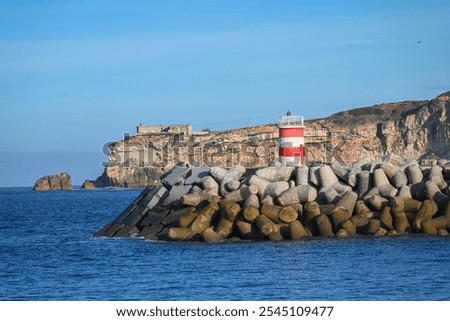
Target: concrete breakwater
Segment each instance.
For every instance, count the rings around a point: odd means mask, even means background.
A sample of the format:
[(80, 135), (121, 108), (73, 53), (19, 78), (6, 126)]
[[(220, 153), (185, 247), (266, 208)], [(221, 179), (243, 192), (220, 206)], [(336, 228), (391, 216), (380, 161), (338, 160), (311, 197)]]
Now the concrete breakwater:
[(357, 234), (382, 236), (409, 233), (422, 233), (436, 235), (447, 235), (450, 228), (450, 166), (444, 159), (419, 165), (416, 161), (401, 163), (392, 158), (373, 162), (364, 159), (351, 165), (344, 166), (337, 163), (330, 165), (291, 167), (271, 166), (251, 171), (239, 165), (228, 169), (217, 167), (207, 168), (178, 165), (161, 177), (162, 185), (148, 187), (113, 221), (105, 226), (94, 235), (108, 237), (143, 237), (150, 240), (193, 241), (217, 242), (227, 240), (296, 240), (313, 236), (334, 237), (346, 237)]

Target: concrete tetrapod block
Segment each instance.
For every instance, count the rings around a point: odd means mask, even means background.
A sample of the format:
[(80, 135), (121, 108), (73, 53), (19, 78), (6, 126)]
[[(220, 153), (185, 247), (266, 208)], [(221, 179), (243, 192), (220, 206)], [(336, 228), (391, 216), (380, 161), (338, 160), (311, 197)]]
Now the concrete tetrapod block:
[(371, 176), (369, 171), (362, 171), (358, 176), (358, 196), (361, 198), (372, 188), (371, 183)]
[(413, 198), (412, 195), (411, 191), (411, 187), (407, 185), (406, 186), (402, 186), (399, 190), (397, 194), (397, 196), (407, 198)]
[(275, 228), (275, 223), (268, 218), (267, 216), (263, 215), (259, 215), (255, 221), (256, 225), (256, 226), (260, 232), (264, 235), (268, 236), (271, 234), (276, 232), (277, 230), (276, 226)]
[(351, 214), (350, 214), (348, 209), (344, 207), (336, 207), (330, 214), (333, 225), (335, 231), (339, 230), (341, 228), (341, 224), (351, 218)]
[(438, 208), (442, 210), (445, 209), (450, 200), (450, 197), (442, 193), (439, 188), (435, 181), (431, 180), (427, 182), (426, 183), (426, 188), (427, 198), (434, 201), (437, 204)]
[(170, 228), (168, 232), (168, 236), (171, 240), (180, 241), (185, 241), (189, 240), (193, 237), (191, 229), (187, 227), (172, 227), (174, 228)]
[(450, 221), (444, 216), (439, 216), (432, 219), (431, 218), (431, 222), (436, 229), (438, 230), (442, 229), (446, 230), (446, 229), (450, 228)]
[(398, 171), (394, 176), (392, 179), (392, 182), (393, 186), (397, 188), (397, 189), (402, 187), (408, 185), (408, 180), (407, 176), (404, 172), (400, 171)]
[(379, 188), (380, 186), (389, 185), (390, 185), (389, 179), (388, 178), (383, 170), (384, 169), (379, 168), (377, 169), (375, 169), (373, 174), (374, 176), (374, 182), (375, 186)]
[(335, 182), (331, 187), (336, 190), (336, 192), (342, 195), (348, 191), (352, 191), (352, 189), (351, 187), (340, 182)]
[(161, 177), (161, 181), (164, 186), (169, 188), (181, 183), (190, 172), (191, 168), (184, 166), (176, 165), (174, 167)]
[(339, 201), (336, 205), (336, 207), (343, 207), (347, 209), (351, 216), (352, 212), (353, 213), (356, 203), (358, 196), (355, 192), (351, 191), (347, 191)]
[(422, 204), (422, 202), (416, 200), (411, 198), (403, 197), (395, 197), (390, 200), (390, 204), (392, 207), (396, 205), (402, 206), (404, 208), (405, 212), (418, 212)]
[(229, 181), (226, 185), (227, 190), (232, 191), (234, 191), (240, 188), (241, 184), (239, 181), (231, 180), (233, 181)]
[(143, 206), (139, 206), (122, 222), (125, 224), (131, 226), (135, 226), (143, 217), (149, 211), (147, 207)]
[(192, 193), (181, 196), (181, 203), (186, 206), (191, 206), (195, 207), (199, 206), (199, 204), (205, 201), (211, 200), (215, 195), (210, 193), (209, 191), (205, 191), (201, 193)]
[(245, 200), (250, 197), (251, 193), (250, 194), (249, 186), (245, 185), (242, 185), (239, 189), (231, 191), (225, 196), (225, 200), (226, 199), (232, 202), (237, 203)]
[(180, 199), (185, 195), (189, 193), (191, 189), (191, 185), (187, 185), (185, 186), (173, 186), (170, 190), (167, 197), (165, 199), (162, 204), (162, 206), (175, 205), (176, 203), (180, 203)]
[(129, 232), (134, 228), (132, 226), (124, 225), (112, 236), (117, 237), (130, 237), (130, 236)]
[(350, 221), (355, 225), (357, 234), (363, 234), (367, 231), (367, 227), (371, 219), (360, 215), (355, 215), (350, 218)]
[(218, 204), (215, 202), (209, 202), (207, 205), (202, 208), (197, 210), (197, 212), (198, 216), (194, 219), (190, 226), (191, 230), (193, 234), (201, 233), (203, 231), (211, 225), (211, 221), (218, 212), (219, 208)]
[(431, 220), (436, 213), (438, 212), (438, 208), (435, 202), (431, 200), (425, 200), (422, 204), (416, 216), (413, 224), (416, 229), (419, 230), (422, 228), (422, 222), (426, 220)]
[(250, 222), (254, 222), (259, 215), (260, 215), (259, 208), (250, 206), (245, 208), (244, 209), (242, 214), (247, 221)]
[(242, 219), (238, 219), (236, 222), (236, 225), (242, 238), (250, 240), (262, 240), (266, 237), (258, 231), (255, 225)]
[(267, 237), (272, 241), (283, 241), (284, 239), (280, 232), (275, 232), (271, 234)]
[(317, 202), (313, 201), (305, 204), (305, 214), (300, 217), (300, 220), (305, 228), (305, 229), (309, 235), (313, 236), (318, 235), (317, 225), (315, 219), (315, 217), (321, 215), (320, 208)]
[(398, 191), (396, 188), (389, 184), (385, 184), (387, 185), (378, 186), (378, 188), (379, 192), (382, 197), (389, 198), (393, 197), (397, 195)]
[(432, 223), (432, 220), (428, 219), (421, 222), (421, 229), (423, 233), (430, 235), (437, 235), (438, 233), (438, 231)]
[(377, 211), (381, 211), (385, 206), (389, 204), (389, 200), (380, 196), (381, 195), (374, 195), (369, 198), (369, 202), (372, 208), (373, 208)]
[(277, 200), (282, 206), (286, 206), (298, 203), (305, 203), (313, 201), (317, 198), (317, 191), (314, 187), (307, 185), (301, 185), (294, 188), (290, 188), (278, 196)]
[(408, 179), (409, 183), (413, 185), (413, 184), (417, 184), (423, 181), (423, 174), (418, 164), (410, 164), (412, 165), (408, 166), (406, 170), (405, 169)]
[(197, 211), (193, 211), (195, 212), (189, 213), (189, 212), (185, 214), (179, 216), (178, 219), (179, 223), (179, 227), (189, 227), (193, 221), (197, 218), (199, 214), (198, 215)]
[(410, 231), (411, 227), (408, 220), (403, 208), (400, 206), (396, 205), (391, 209), (392, 217), (393, 215), (394, 227), (395, 229), (398, 233), (403, 234)]
[(258, 196), (256, 195), (251, 194), (245, 201), (243, 207), (246, 208), (250, 207), (259, 208), (260, 206), (260, 204)]
[(201, 184), (202, 184), (204, 190), (209, 192), (212, 195), (218, 195), (219, 193), (219, 185), (215, 179), (211, 176), (205, 176), (202, 180)]
[(375, 232), (375, 234), (373, 235), (378, 236), (385, 236), (388, 232), (387, 230), (381, 227)]
[(279, 216), (280, 211), (284, 208), (281, 206), (264, 204), (260, 209), (260, 213), (261, 215), (265, 215), (267, 217), (272, 221), (277, 224), (281, 223)]
[(331, 186), (335, 183), (339, 181), (337, 177), (334, 173), (330, 166), (326, 165), (325, 166), (321, 166), (319, 169), (319, 177), (320, 185), (323, 187), (327, 187)]
[[(351, 220), (349, 219), (347, 220), (341, 224), (341, 228), (342, 227), (338, 232), (343, 229), (344, 229), (347, 231), (347, 235), (355, 235), (357, 231), (357, 229), (355, 223)], [(337, 228), (336, 226), (335, 228)]]
[(380, 222), (382, 228), (386, 229), (388, 231), (393, 229), (394, 227), (394, 221), (391, 214), (391, 207), (387, 206), (385, 206), (382, 211), (379, 218)]
[(318, 230), (320, 236), (328, 236), (326, 237), (334, 236), (333, 230), (330, 219), (325, 214), (321, 214), (315, 218)]
[(240, 165), (236, 165), (232, 167), (225, 173), (225, 174), (219, 185), (220, 185), (220, 192), (222, 196), (227, 196), (225, 195), (229, 192), (228, 191), (226, 187), (229, 182), (234, 181), (238, 181), (246, 171), (245, 167), (244, 167)]
[(336, 205), (334, 204), (319, 204), (320, 212), (324, 214), (329, 216), (331, 213), (336, 207)]
[(320, 189), (317, 195), (317, 202), (321, 204), (335, 204), (341, 199), (341, 195), (332, 187), (331, 186), (327, 187), (324, 187)]
[(300, 166), (295, 169), (296, 174), (296, 184), (297, 186), (302, 185), (308, 185), (309, 181), (309, 168), (306, 166)]
[(368, 201), (372, 196), (376, 195), (380, 195), (379, 192), (378, 188), (376, 187), (374, 187), (368, 191), (364, 197), (364, 201), (368, 202)]
[(274, 182), (269, 184), (266, 189), (266, 195), (268, 195), (274, 198), (278, 197), (278, 196), (284, 192), (289, 189), (289, 183), (286, 181), (280, 181), (278, 182)]
[(203, 179), (208, 176), (210, 172), (210, 168), (208, 167), (193, 167), (191, 170), (190, 174), (186, 179), (184, 183), (186, 185), (202, 184)]
[(223, 240), (220, 236), (220, 235), (215, 232), (210, 226), (209, 228), (205, 229), (201, 234), (204, 241), (207, 242), (222, 242)]
[(370, 166), (372, 161), (370, 157), (369, 156), (365, 156), (354, 163), (352, 165), (352, 169), (362, 169), (362, 167), (368, 167)]
[(355, 207), (354, 211), (356, 215), (359, 215), (363, 217), (371, 218), (373, 217), (373, 213), (367, 206), (364, 201), (357, 201), (355, 205)]
[(236, 219), (241, 210), (241, 207), (236, 203), (227, 203), (223, 208), (221, 204), (221, 213), (223, 218), (231, 222), (234, 222)]
[(397, 165), (391, 164), (391, 163), (387, 161), (383, 161), (380, 167), (384, 172), (389, 179), (392, 180), (393, 178), (399, 170), (399, 168)]
[(437, 182), (439, 186), (440, 189), (443, 189), (447, 187), (448, 185), (445, 181), (443, 175), (442, 171), (443, 171), (442, 167), (435, 165), (437, 166), (432, 166), (429, 173), (429, 180), (432, 180), (433, 177), (438, 177), (439, 179)]
[(320, 166), (314, 166), (309, 168), (309, 182), (315, 185), (316, 186), (320, 186), (320, 173), (319, 175)]
[(349, 234), (347, 230), (345, 229), (340, 229), (336, 234), (337, 237), (340, 238), (348, 238), (349, 236)]
[(290, 223), (294, 221), (298, 218), (298, 213), (293, 207), (289, 206), (282, 208), (280, 212), (278, 213), (278, 217), (281, 222), (289, 224)]
[(348, 166), (342, 165), (341, 164), (337, 162), (333, 162), (331, 165), (331, 167), (336, 176), (343, 181), (347, 181), (348, 175), (350, 171), (350, 169)]
[(150, 239), (157, 239), (153, 232), (153, 228), (152, 230), (150, 226), (149, 228), (148, 226), (142, 229), (137, 236), (138, 237), (142, 237)]
[(298, 240), (309, 236), (305, 229), (300, 221), (296, 220), (289, 224), (290, 234), (291, 241), (292, 240)]
[(140, 203), (140, 205), (148, 206), (146, 207), (151, 210), (152, 209), (162, 202), (166, 198), (169, 193), (168, 189), (163, 186), (155, 186), (155, 187), (150, 190), (149, 190), (148, 194), (144, 197)]
[(224, 218), (221, 218), (218, 223), (215, 229), (215, 231), (220, 237), (224, 239), (228, 238), (228, 236), (230, 236), (233, 231), (234, 223), (229, 221)]
[(255, 175), (252, 175), (249, 180), (250, 185), (252, 185), (256, 186), (258, 190), (258, 194), (261, 198), (265, 196), (266, 194), (266, 190), (270, 182), (259, 177)]
[(158, 226), (160, 225), (162, 220), (170, 213), (169, 209), (160, 207), (156, 207), (151, 210), (147, 212), (139, 222), (137, 225), (142, 228), (149, 225)]
[(187, 215), (194, 213), (196, 210), (196, 208), (191, 206), (187, 206), (189, 207), (184, 207), (179, 209), (171, 210), (169, 214), (163, 218), (164, 219), (160, 222), (165, 226), (169, 226), (171, 227), (176, 224), (178, 225), (179, 219), (180, 216)]
[(361, 169), (352, 169), (348, 174), (346, 183), (347, 182), (353, 189), (357, 184), (357, 178), (360, 173), (361, 173)]
[(260, 203), (262, 204), (260, 205), (266, 205), (264, 204), (270, 205), (274, 205), (274, 201), (273, 197), (272, 197), (268, 195), (263, 198), (262, 198)]
[(210, 174), (217, 182), (221, 182), (224, 178), (227, 172), (227, 170), (223, 168), (219, 167), (212, 167), (210, 170)]
[(375, 235), (380, 228), (381, 228), (381, 224), (380, 220), (376, 219), (371, 219), (369, 222), (368, 226), (367, 224), (367, 229), (366, 234), (373, 235)]
[(263, 179), (272, 183), (275, 182), (284, 181), (288, 181), (290, 178), (295, 168), (293, 167), (267, 167), (260, 169), (255, 172), (255, 175)]

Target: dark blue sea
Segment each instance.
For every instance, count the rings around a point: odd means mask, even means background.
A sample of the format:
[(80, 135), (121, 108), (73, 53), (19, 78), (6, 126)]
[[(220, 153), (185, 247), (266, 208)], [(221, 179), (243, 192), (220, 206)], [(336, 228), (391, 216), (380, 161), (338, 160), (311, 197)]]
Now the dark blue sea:
[(137, 189), (120, 190), (116, 189), (82, 190), (51, 192), (34, 192), (29, 188), (1, 188), (0, 196), (0, 300), (255, 300), (450, 300), (450, 237), (406, 236), (341, 239), (333, 238), (316, 238), (298, 242), (228, 243), (215, 244), (154, 242), (136, 238), (94, 238), (93, 233), (113, 219), (141, 192)]

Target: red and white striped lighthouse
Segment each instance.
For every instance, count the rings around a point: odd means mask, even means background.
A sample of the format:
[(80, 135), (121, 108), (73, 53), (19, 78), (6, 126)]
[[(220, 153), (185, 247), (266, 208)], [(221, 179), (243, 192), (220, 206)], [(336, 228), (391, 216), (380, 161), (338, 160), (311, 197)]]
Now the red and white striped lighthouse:
[(279, 162), (284, 166), (299, 166), (303, 165), (305, 160), (304, 133), (304, 123), (303, 116), (295, 116), (288, 112), (286, 116), (278, 116), (279, 138)]

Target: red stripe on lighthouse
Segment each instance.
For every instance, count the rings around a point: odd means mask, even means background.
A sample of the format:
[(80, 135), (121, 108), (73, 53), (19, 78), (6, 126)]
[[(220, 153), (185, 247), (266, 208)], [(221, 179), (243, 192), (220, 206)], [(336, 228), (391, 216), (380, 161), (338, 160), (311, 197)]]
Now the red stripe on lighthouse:
[(279, 137), (284, 137), (282, 138), (291, 137), (303, 137), (304, 135), (304, 128), (300, 127), (301, 128), (297, 127), (298, 128), (280, 128), (279, 133)]

